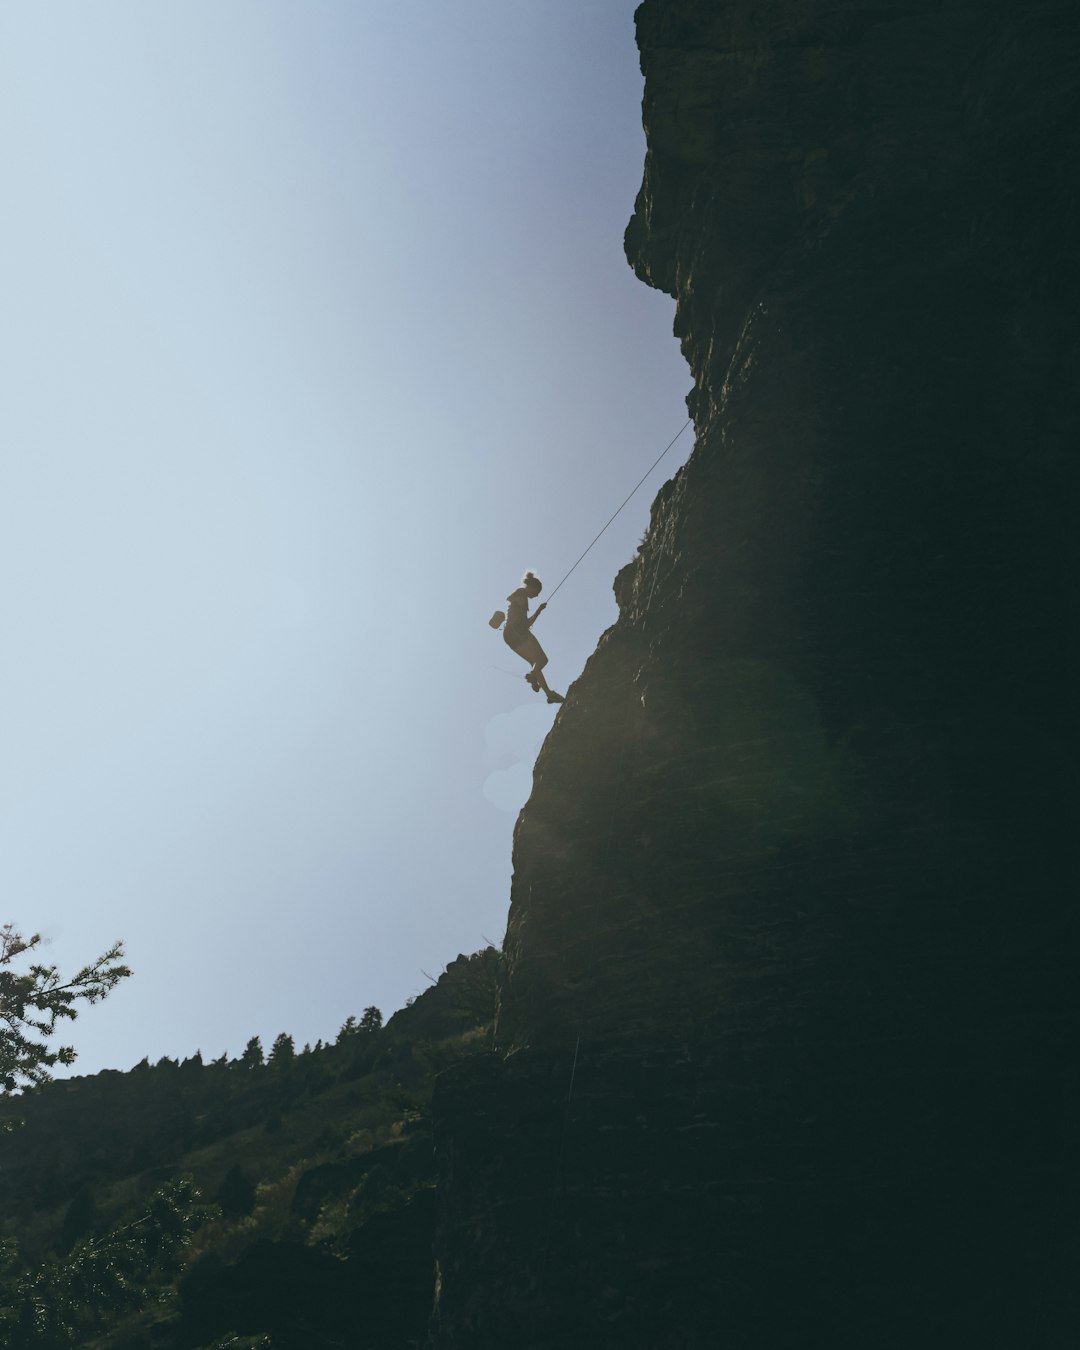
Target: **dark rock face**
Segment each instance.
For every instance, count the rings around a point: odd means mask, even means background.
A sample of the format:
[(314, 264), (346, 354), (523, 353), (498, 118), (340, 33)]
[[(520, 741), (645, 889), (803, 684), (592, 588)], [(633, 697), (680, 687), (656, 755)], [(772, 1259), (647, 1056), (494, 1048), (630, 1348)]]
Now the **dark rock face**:
[(1078, 738), (1076, 497), (1080, 440), (1080, 12), (1071, 1), (649, 0), (638, 10), (649, 156), (626, 250), (639, 276), (678, 299), (676, 327), (694, 378), (695, 454), (658, 496), (642, 553), (616, 580), (621, 614), (572, 690), (537, 763), (533, 794), (518, 823), (497, 1054), (445, 1074), (436, 1099), (436, 1140), (444, 1184), (434, 1342), (439, 1347), (856, 1347), (1074, 1345), (1080, 1332), (1076, 1067)]

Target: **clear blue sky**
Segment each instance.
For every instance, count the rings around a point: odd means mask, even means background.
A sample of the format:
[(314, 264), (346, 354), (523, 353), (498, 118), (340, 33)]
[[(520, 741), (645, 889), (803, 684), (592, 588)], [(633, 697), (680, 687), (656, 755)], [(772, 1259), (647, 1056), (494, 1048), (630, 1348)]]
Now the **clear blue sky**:
[[(389, 1016), (457, 954), (503, 938), (509, 894), (511, 830), (553, 710), (526, 690), (520, 664), (485, 621), (529, 566), (552, 588), (684, 420), (689, 376), (671, 332), (673, 303), (636, 282), (621, 252), (644, 155), (632, 0), (394, 0), (114, 2), (0, 5), (0, 295), (0, 606), (0, 917), (49, 936), (48, 958), (68, 970), (122, 936), (136, 975), (73, 1027), (81, 1073), (163, 1056), (238, 1054), (249, 1035), (332, 1039), (345, 1017), (374, 1002)], [(540, 618), (553, 686), (566, 689), (615, 615), (610, 580), (638, 545), (653, 494), (689, 451), (689, 432)]]

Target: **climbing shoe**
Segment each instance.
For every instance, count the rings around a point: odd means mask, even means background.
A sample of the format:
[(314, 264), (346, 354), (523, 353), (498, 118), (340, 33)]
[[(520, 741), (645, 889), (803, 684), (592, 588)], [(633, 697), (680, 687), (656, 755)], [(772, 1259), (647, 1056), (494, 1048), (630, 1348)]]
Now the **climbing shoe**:
[(550, 704), (560, 704), (564, 702), (564, 696), (553, 691), (550, 691), (547, 696), (547, 702)]

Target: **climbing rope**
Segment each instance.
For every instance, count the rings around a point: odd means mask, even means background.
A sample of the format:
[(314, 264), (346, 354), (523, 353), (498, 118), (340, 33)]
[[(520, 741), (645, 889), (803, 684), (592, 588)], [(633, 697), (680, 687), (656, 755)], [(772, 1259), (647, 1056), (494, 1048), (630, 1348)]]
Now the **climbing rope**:
[(683, 434), (693, 419), (688, 419), (664, 449), (652, 463), (628, 495), (553, 590), (545, 603), (549, 604), (561, 587), (598, 541), (640, 488), (652, 472)]

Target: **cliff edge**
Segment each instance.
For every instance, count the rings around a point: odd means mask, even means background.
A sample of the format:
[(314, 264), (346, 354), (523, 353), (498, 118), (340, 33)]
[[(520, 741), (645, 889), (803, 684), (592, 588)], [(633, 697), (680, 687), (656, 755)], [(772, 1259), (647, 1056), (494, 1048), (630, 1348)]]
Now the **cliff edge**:
[(536, 764), (533, 793), (518, 822), (496, 1051), (445, 1073), (434, 1100), (442, 1200), (433, 1342), (440, 1350), (579, 1347), (1066, 1346), (1078, 1337), (1075, 819), (1080, 803), (1076, 681), (1078, 406), (1080, 20), (1072, 1), (646, 0), (637, 13), (648, 152), (626, 252), (640, 278), (674, 295), (697, 439), (690, 461), (659, 493), (639, 556), (615, 580), (620, 616), (571, 690)]

